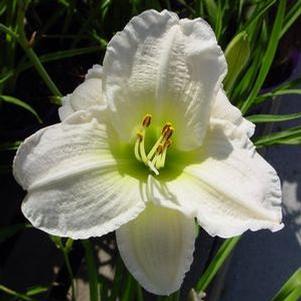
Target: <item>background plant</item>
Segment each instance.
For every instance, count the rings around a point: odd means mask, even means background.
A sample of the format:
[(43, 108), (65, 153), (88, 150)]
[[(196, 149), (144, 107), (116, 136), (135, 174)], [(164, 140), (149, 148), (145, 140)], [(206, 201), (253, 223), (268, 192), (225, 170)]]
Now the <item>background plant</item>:
[[(261, 124), (297, 119), (301, 117), (301, 112), (287, 115), (280, 115), (275, 112), (274, 99), (280, 95), (291, 94), (301, 94), (300, 79), (288, 80), (289, 73), (281, 78), (274, 78), (273, 73), (286, 64), (290, 54), (289, 47), (282, 58), (279, 48), (301, 13), (301, 1), (271, 0), (262, 1), (254, 0), (200, 0), (196, 1), (174, 0), (123, 0), (86, 0), (0, 0), (0, 7), (0, 136), (0, 172), (5, 179), (11, 172), (11, 163), (16, 149), (22, 140), (41, 127), (58, 122), (57, 110), (61, 96), (71, 92), (82, 80), (86, 70), (96, 63), (101, 63), (107, 43), (116, 31), (121, 30), (131, 17), (149, 8), (160, 10), (166, 8), (176, 12), (182, 17), (195, 18), (201, 16), (212, 25), (220, 45), (225, 52), (229, 67), (229, 72), (224, 82), (225, 88), (230, 100), (237, 105), (249, 120), (259, 125), (259, 129), (255, 142), (257, 148), (285, 144), (295, 145), (301, 143), (301, 126), (295, 126), (279, 132), (270, 133), (260, 129)], [(96, 268), (93, 244), (88, 240), (82, 242), (88, 273), (91, 300), (144, 300), (145, 294), (117, 257), (112, 264), (116, 276), (114, 282), (110, 283), (99, 274)], [(240, 238), (234, 238), (225, 241), (207, 267), (194, 287), (197, 292), (205, 291), (229, 254), (238, 242)], [(50, 237), (63, 255), (71, 289), (70, 298), (75, 301), (76, 290), (74, 276), (69, 256), (71, 251), (75, 247), (73, 241)], [(52, 284), (46, 287), (34, 287), (25, 292), (17, 292), (0, 284), (0, 289), (7, 298), (23, 300), (35, 300), (52, 289)], [(297, 300), (301, 295), (300, 288), (300, 270), (272, 300)], [(23, 221), (0, 228), (0, 243), (13, 237), (30, 226)], [(180, 292), (163, 300), (181, 300), (186, 298), (185, 292)]]

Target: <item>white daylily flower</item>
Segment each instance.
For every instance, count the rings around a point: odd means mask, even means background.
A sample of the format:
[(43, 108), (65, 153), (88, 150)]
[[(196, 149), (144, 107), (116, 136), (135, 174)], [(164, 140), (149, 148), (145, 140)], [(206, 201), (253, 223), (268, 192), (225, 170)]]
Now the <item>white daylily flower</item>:
[(200, 18), (194, 20), (180, 19), (172, 12), (149, 10), (132, 19), (122, 32), (117, 33), (109, 43), (102, 67), (95, 66), (90, 70), (84, 82), (71, 94), (65, 97), (59, 112), (62, 122), (41, 130), (25, 140), (18, 150), (14, 163), (14, 176), (28, 193), (22, 205), (22, 211), (34, 226), (52, 234), (79, 239), (103, 235), (116, 229), (118, 247), (126, 266), (146, 290), (162, 295), (169, 294), (179, 289), (185, 274), (192, 262), (195, 236), (195, 219), (210, 234), (225, 238), (238, 235), (249, 229), (253, 231), (266, 228), (275, 231), (282, 228), (280, 181), (275, 171), (256, 151), (250, 139), (255, 126), (243, 118), (239, 110), (229, 103), (221, 84), (227, 69), (224, 56), (209, 25)]

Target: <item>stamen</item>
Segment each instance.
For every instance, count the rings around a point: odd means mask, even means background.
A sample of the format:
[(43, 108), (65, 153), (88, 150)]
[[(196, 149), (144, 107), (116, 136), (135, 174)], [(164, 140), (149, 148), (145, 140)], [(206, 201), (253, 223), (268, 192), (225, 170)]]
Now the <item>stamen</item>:
[(147, 127), (149, 127), (151, 123), (152, 115), (150, 114), (146, 114), (144, 118), (143, 117), (142, 126), (146, 128)]
[(164, 133), (163, 136), (166, 141), (171, 138), (172, 135), (174, 131), (174, 128), (172, 127), (168, 127)]
[(145, 138), (145, 132), (143, 129), (142, 135), (142, 139), (139, 145), (139, 148), (142, 161), (146, 164), (148, 160), (147, 155), (146, 157), (145, 146), (145, 142), (144, 144)]
[(139, 147), (140, 143), (142, 140), (142, 135), (139, 131), (137, 134), (137, 138), (135, 144), (134, 151), (136, 159), (141, 162), (142, 160), (139, 153)]
[(163, 135), (165, 131), (173, 125), (169, 122), (167, 122), (163, 127), (161, 132)]
[(161, 154), (163, 150), (163, 145), (162, 144), (158, 144), (160, 145), (158, 146), (156, 152), (158, 153), (156, 154)]
[(155, 165), (157, 169), (159, 169), (163, 167), (164, 167), (166, 158), (167, 149), (171, 146), (172, 142), (172, 140), (169, 140), (165, 141), (165, 142), (163, 146), (163, 152), (161, 154), (160, 158), (156, 161), (156, 165)]
[(147, 163), (150, 169), (157, 175), (159, 175), (159, 172), (156, 168), (151, 161), (147, 161), (149, 162)]
[(166, 141), (165, 140), (164, 147), (165, 148), (169, 148), (172, 144), (172, 140), (170, 139)]
[(143, 133), (141, 132), (137, 132), (137, 139), (140, 143), (143, 139)]
[(164, 140), (168, 140), (172, 135), (174, 131), (174, 128), (172, 127), (170, 122), (168, 122), (163, 126), (160, 137), (158, 139), (152, 148), (149, 152), (147, 156), (148, 160), (151, 160), (154, 155), (155, 154), (158, 147)]
[(156, 153), (157, 149), (161, 143), (164, 137), (162, 136), (164, 135), (161, 135), (156, 142), (152, 148), (149, 152), (147, 156), (148, 160), (152, 160), (151, 159), (154, 155)]
[(143, 119), (141, 125), (140, 130), (141, 131), (137, 132), (137, 137), (135, 143), (134, 150), (135, 156), (138, 161), (142, 162), (146, 165), (157, 175), (159, 174), (158, 168), (164, 167), (166, 158), (166, 153), (168, 149), (172, 143), (171, 139), (170, 139), (174, 132), (174, 128), (173, 128), (171, 123), (167, 122), (162, 128), (160, 137), (157, 140), (147, 155), (145, 149), (145, 137), (146, 129), (151, 125), (152, 115), (146, 114)]

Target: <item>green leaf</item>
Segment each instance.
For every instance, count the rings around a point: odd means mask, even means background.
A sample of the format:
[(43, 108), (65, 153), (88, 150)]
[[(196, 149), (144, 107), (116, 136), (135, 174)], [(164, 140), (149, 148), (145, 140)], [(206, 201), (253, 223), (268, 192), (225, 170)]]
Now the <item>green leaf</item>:
[(290, 27), (297, 19), (301, 14), (301, 3), (300, 1), (296, 1), (296, 2), (291, 8), (285, 18), (284, 25), (282, 30), (280, 34), (281, 37), (285, 34)]
[(301, 89), (284, 89), (282, 90), (277, 90), (273, 92), (266, 93), (258, 96), (254, 101), (256, 104), (261, 103), (267, 99), (272, 98), (276, 96), (287, 95), (297, 94), (301, 94)]
[(17, 149), (21, 143), (23, 141), (15, 141), (13, 142), (8, 142), (0, 143), (0, 151), (12, 151), (17, 150)]
[(62, 245), (61, 238), (57, 236), (51, 235), (49, 235), (49, 238), (54, 242), (55, 246), (59, 249), (61, 249)]
[(13, 224), (15, 225), (10, 225), (5, 227), (1, 227), (0, 230), (0, 243), (1, 243), (13, 236), (20, 231), (31, 227), (31, 225), (23, 224)]
[(8, 70), (10, 71), (5, 72), (0, 75), (0, 84), (4, 83), (6, 81), (14, 75), (14, 71), (12, 70)]
[(299, 288), (295, 288), (284, 300), (285, 301), (300, 301), (301, 295), (301, 287), (297, 287)]
[(65, 249), (68, 254), (72, 249), (74, 241), (73, 239), (69, 238), (68, 238), (65, 244)]
[(203, 4), (205, 5), (209, 18), (211, 24), (216, 24), (216, 21), (217, 17), (216, 13), (218, 10), (218, 8), (214, 0), (203, 0)]
[(225, 240), (214, 257), (205, 271), (197, 283), (196, 287), (196, 291), (199, 293), (205, 291), (205, 290), (208, 286), (221, 267), (232, 251), (238, 242), (240, 238), (240, 236), (238, 236)]
[(263, 114), (253, 115), (245, 117), (250, 121), (254, 123), (276, 122), (279, 122), (292, 120), (296, 119), (301, 118), (301, 112), (297, 112), (299, 113), (281, 115)]
[(129, 301), (133, 300), (133, 283), (133, 279), (130, 273), (127, 273), (125, 288), (124, 287), (123, 293), (121, 299), (121, 301)]
[(42, 286), (36, 285), (38, 286), (34, 286), (27, 289), (26, 295), (28, 296), (32, 296), (40, 294), (45, 292), (48, 291), (49, 288), (44, 286)]
[(289, 129), (282, 131), (273, 133), (257, 138), (254, 143), (255, 143), (256, 147), (259, 148), (264, 146), (268, 146), (276, 144), (288, 144), (293, 145), (300, 144), (301, 142), (301, 126), (297, 126), (299, 127), (293, 127)]
[[(97, 46), (93, 46), (95, 47), (87, 47), (75, 49), (59, 51), (57, 52), (50, 53), (43, 55), (39, 56), (39, 59), (41, 63), (49, 62), (77, 56), (96, 52), (101, 50), (105, 47)], [(32, 62), (28, 61), (28, 62), (21, 64), (18, 68), (18, 72), (21, 72), (33, 66)]]
[(225, 53), (226, 60), (228, 64), (228, 72), (224, 82), (225, 90), (230, 91), (234, 83), (240, 73), (246, 65), (249, 59), (250, 53), (250, 47), (247, 34), (246, 32), (241, 32), (233, 38), (227, 47)]
[(98, 273), (95, 262), (92, 244), (91, 244), (89, 240), (88, 239), (86, 240), (82, 240), (82, 243), (85, 250), (85, 256), (88, 273), (89, 282), (90, 294), (90, 301), (99, 301), (98, 277)]
[(217, 11), (215, 13), (216, 17), (214, 26), (214, 30), (216, 35), (217, 40), (219, 41), (223, 25), (222, 24), (223, 15), (222, 6), (220, 2), (218, 2), (217, 9)]
[(276, 0), (270, 0), (265, 2), (261, 1), (257, 2), (260, 4), (264, 4), (263, 6), (261, 5), (257, 5), (256, 8), (252, 14), (249, 19), (249, 21), (244, 24), (243, 29), (246, 30), (252, 26), (270, 9), (273, 4), (275, 4)]
[(32, 113), (37, 119), (39, 123), (42, 123), (42, 121), (41, 119), (35, 110), (29, 105), (21, 100), (11, 96), (5, 95), (0, 95), (0, 100), (5, 101), (5, 102), (13, 104), (23, 108), (24, 109)]
[(300, 300), (301, 296), (301, 268), (299, 268), (286, 282), (272, 299), (271, 301), (296, 301)]
[(3, 32), (11, 36), (16, 39), (18, 39), (19, 36), (12, 30), (6, 26), (4, 24), (0, 23), (0, 32)]
[(286, 3), (286, 0), (279, 0), (277, 11), (272, 30), (271, 35), (270, 33), (269, 41), (266, 52), (264, 53), (260, 70), (254, 86), (249, 96), (246, 101), (242, 105), (241, 110), (244, 115), (252, 105), (255, 98), (259, 92), (264, 82), (269, 71), (275, 55), (278, 45), (280, 37), (280, 33), (282, 29)]
[(30, 297), (25, 294), (17, 292), (13, 290), (8, 288), (5, 286), (0, 284), (0, 291), (2, 291), (9, 295), (19, 298), (19, 300), (32, 301), (37, 301), (37, 300)]

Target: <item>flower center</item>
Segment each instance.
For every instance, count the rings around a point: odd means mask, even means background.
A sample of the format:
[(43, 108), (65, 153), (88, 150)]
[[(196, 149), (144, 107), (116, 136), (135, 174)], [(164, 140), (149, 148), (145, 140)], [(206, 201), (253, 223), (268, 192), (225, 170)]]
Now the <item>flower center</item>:
[(166, 158), (167, 149), (171, 146), (172, 142), (171, 137), (174, 133), (174, 129), (170, 122), (165, 123), (161, 130), (160, 135), (148, 153), (146, 152), (145, 145), (145, 139), (147, 128), (149, 128), (151, 123), (152, 117), (150, 114), (146, 114), (143, 119), (139, 130), (136, 135), (137, 135), (135, 144), (134, 149), (135, 156), (138, 161), (143, 162), (147, 166), (157, 175), (159, 174), (159, 169), (164, 167)]

